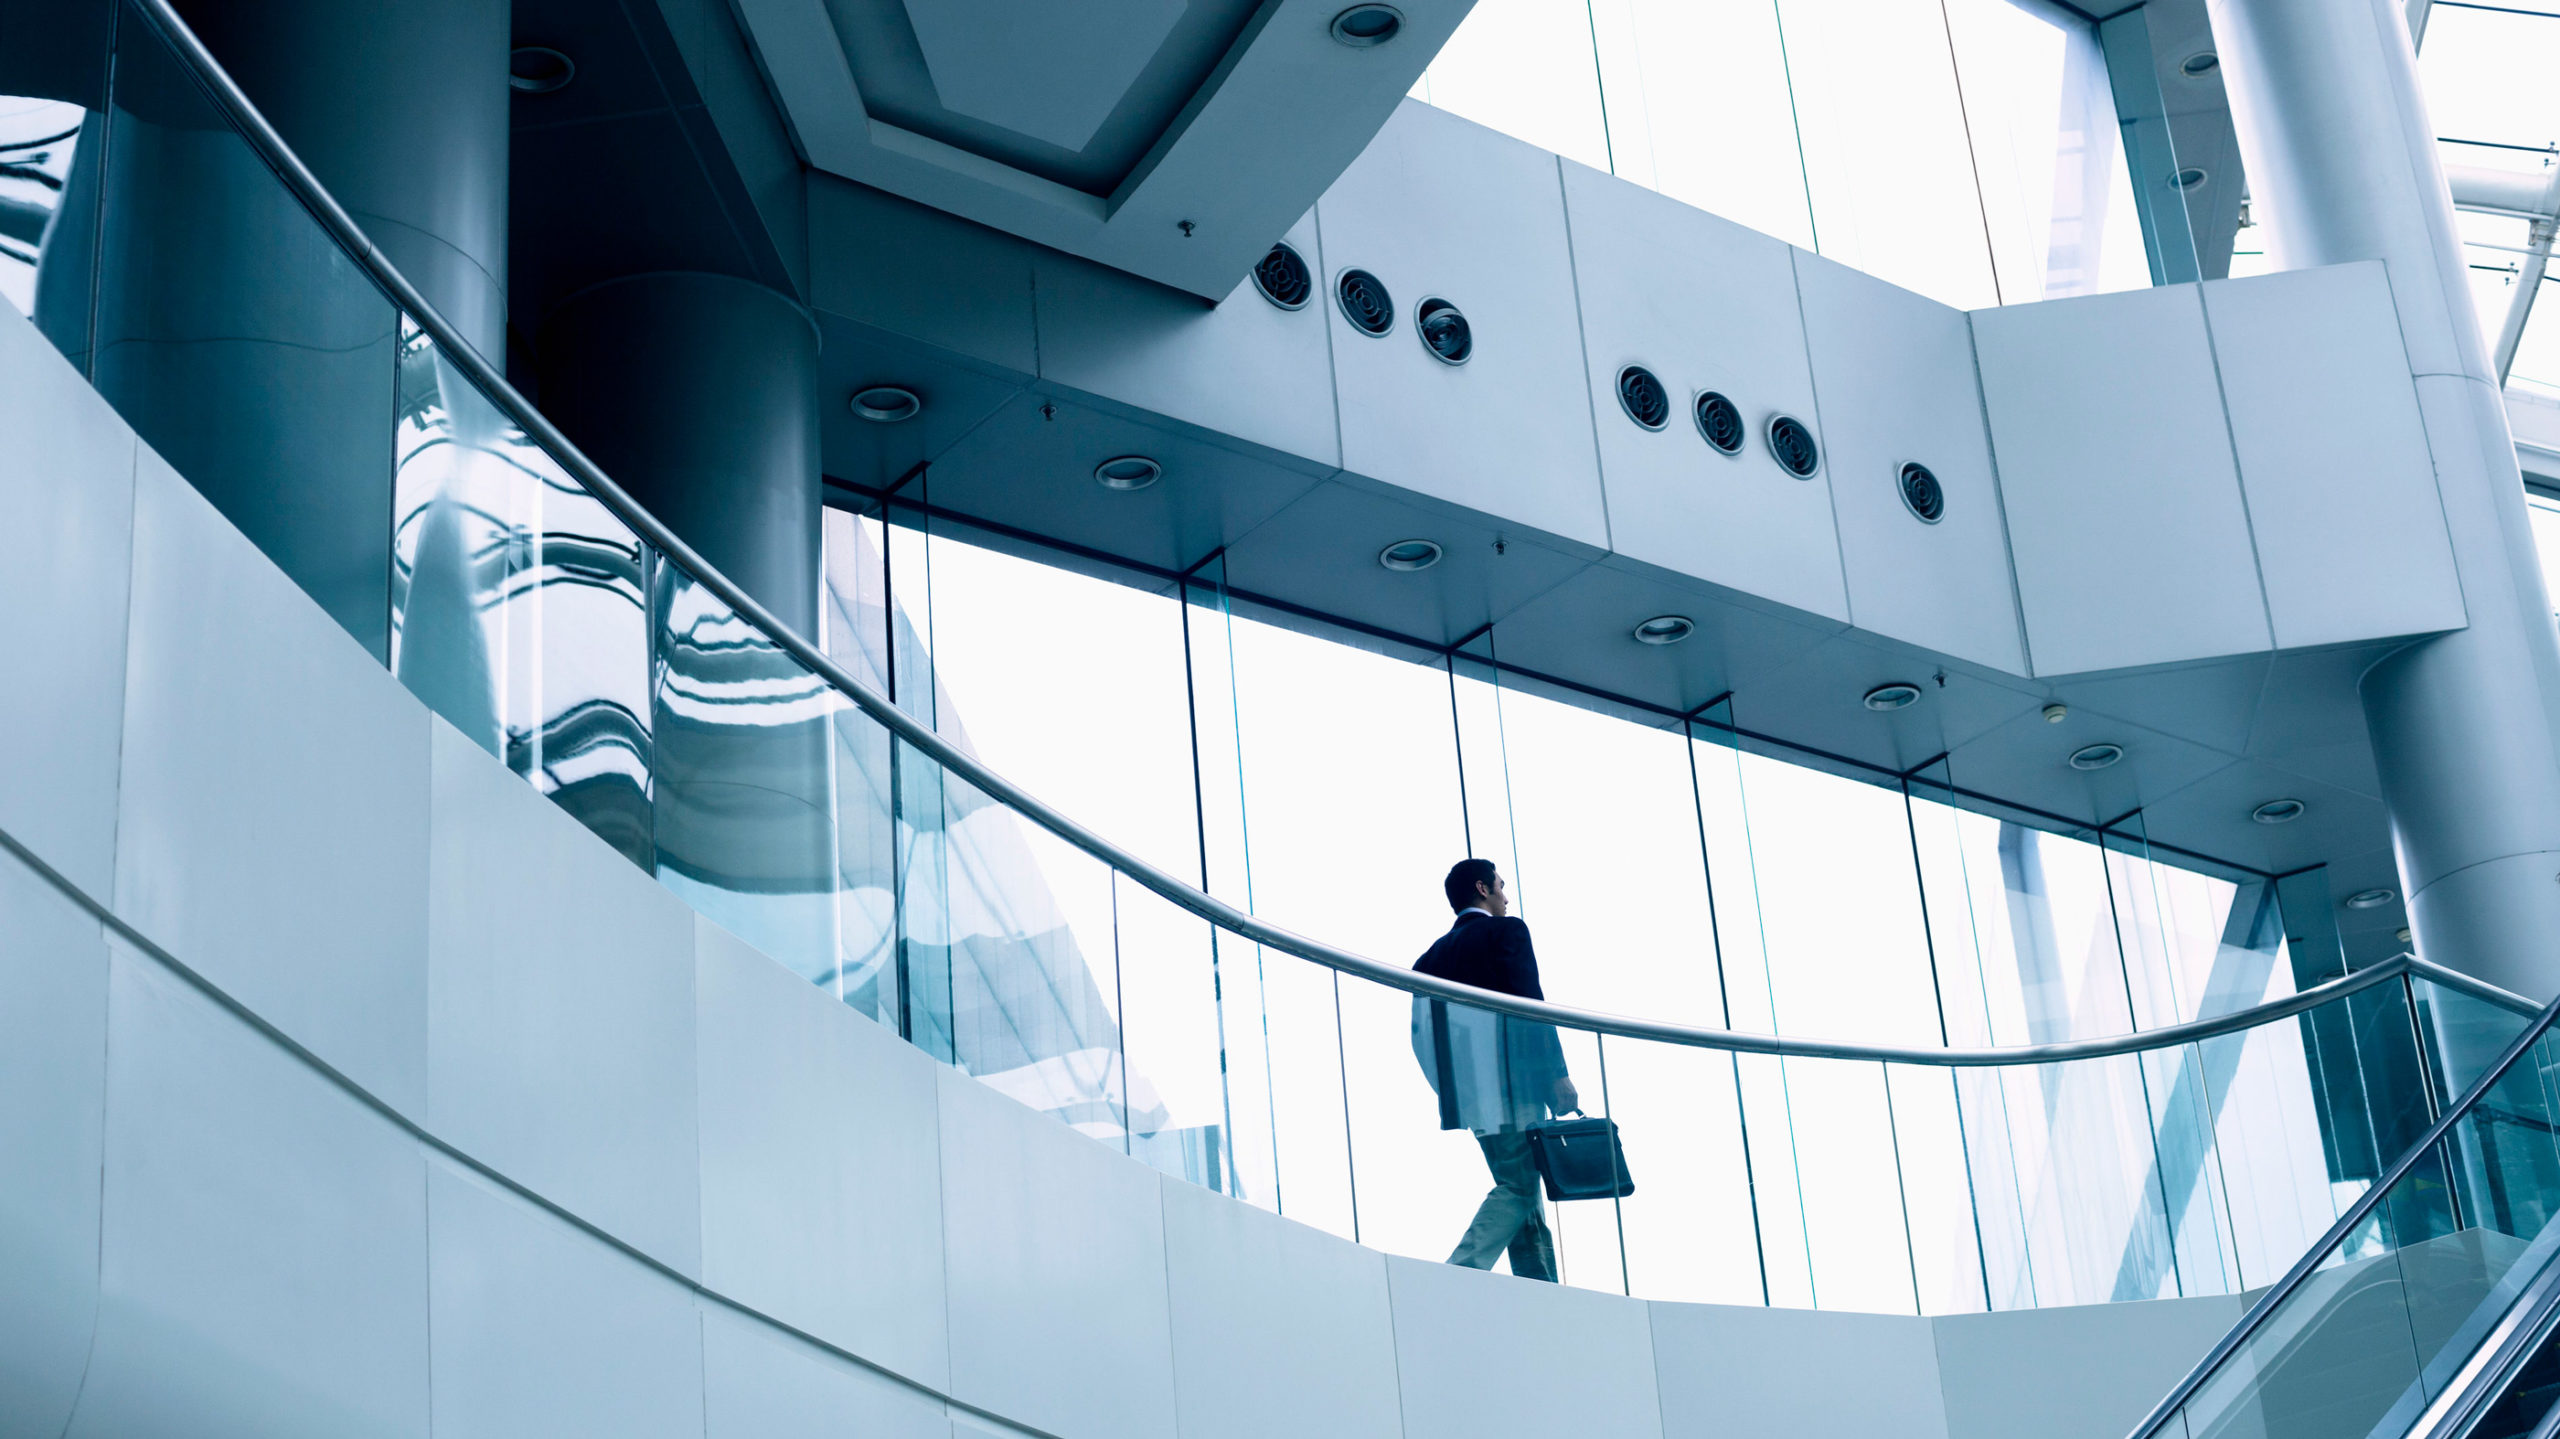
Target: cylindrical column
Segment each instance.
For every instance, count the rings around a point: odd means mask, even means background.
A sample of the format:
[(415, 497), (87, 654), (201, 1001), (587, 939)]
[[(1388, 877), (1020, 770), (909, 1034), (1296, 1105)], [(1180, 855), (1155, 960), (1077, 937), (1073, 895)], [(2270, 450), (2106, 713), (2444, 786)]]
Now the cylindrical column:
[[(148, 25), (128, 8), (118, 22), (107, 122), (96, 146), (97, 178), (93, 383), (178, 471), (376, 656), (390, 656), (393, 407), (398, 313), (219, 114)], [(193, 0), (182, 12), (260, 110), (395, 263), (488, 354), (503, 354), (509, 19), (508, 0)], [(49, 323), (80, 306), (44, 305)]]
[(820, 582), (822, 506), (817, 423), (817, 330), (810, 314), (791, 298), (746, 280), (701, 273), (652, 273), (606, 282), (572, 296), (544, 321), (538, 339), (539, 404), (575, 444), (711, 563), (803, 635), (815, 636)]
[(422, 295), (485, 355), (503, 361), (508, 226), (511, 0), (177, 0), (181, 14), (295, 152)]
[[(802, 635), (818, 635), (822, 524), (816, 407), (818, 336), (812, 316), (789, 297), (740, 279), (696, 273), (654, 273), (612, 281), (574, 295), (543, 323), (536, 342), (541, 406), (573, 441), (699, 554)], [(832, 983), (849, 961), (841, 952), (834, 721), (844, 708), (796, 659), (737, 621), (725, 604), (669, 564), (653, 575), (652, 841), (657, 875), (704, 913), (810, 979)]]
[(2540, 999), (2560, 989), (2560, 649), (2534, 546), (2501, 395), (2469, 294), (2464, 259), (2398, 0), (2208, 0), (2252, 197), (2283, 262), (2290, 268), (2375, 259), (2385, 262), (2410, 360), (2467, 609), (2468, 628), (2396, 651), (2364, 676), (2362, 694), (2417, 942), (2426, 957)]

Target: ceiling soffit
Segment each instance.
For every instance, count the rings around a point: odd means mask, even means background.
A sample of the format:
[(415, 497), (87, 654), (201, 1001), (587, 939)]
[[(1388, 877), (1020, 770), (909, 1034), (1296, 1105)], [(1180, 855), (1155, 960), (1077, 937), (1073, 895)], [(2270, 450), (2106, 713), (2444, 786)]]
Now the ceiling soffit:
[(1330, 22), (1348, 0), (737, 0), (776, 97), (812, 167), (1208, 298), (1222, 298), (1365, 147), (1470, 7), (1473, 0), (1397, 0), (1406, 23), (1393, 42), (1367, 49), (1334, 41)]

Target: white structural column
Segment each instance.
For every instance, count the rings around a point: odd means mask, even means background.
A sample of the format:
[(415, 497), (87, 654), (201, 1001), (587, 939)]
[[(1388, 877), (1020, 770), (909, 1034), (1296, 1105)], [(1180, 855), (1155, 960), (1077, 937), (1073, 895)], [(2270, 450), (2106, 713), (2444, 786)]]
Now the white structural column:
[(2287, 268), (2384, 260), (2410, 357), (2468, 614), (2469, 628), (2403, 648), (2369, 670), (2361, 689), (2418, 944), (2427, 957), (2539, 998), (2560, 991), (2560, 648), (2532, 540), (2500, 389), (2468, 293), (2453, 211), (2422, 96), (2403, 8), (2397, 0), (2210, 0), (2209, 7), (2253, 196)]

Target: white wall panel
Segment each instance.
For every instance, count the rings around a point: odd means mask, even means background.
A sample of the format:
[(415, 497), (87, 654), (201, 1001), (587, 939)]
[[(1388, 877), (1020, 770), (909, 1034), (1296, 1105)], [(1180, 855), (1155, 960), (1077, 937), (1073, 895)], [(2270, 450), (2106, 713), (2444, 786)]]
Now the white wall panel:
[(2467, 620), (2430, 454), (2383, 265), (2379, 261), (2205, 284), (2201, 286), (2278, 645), (2290, 648), (2462, 627)]
[(701, 1309), (706, 1439), (948, 1439), (952, 1431), (943, 1403), (714, 1304), (705, 1303)]
[[(1345, 469), (1596, 547), (1607, 544), (1608, 531), (1597, 471), (1557, 158), (1418, 102), (1406, 101), (1363, 154), (1326, 193), (1317, 209), (1325, 271), (1318, 289), (1332, 337)], [(1346, 267), (1366, 270), (1383, 282), (1394, 301), (1396, 324), (1385, 336), (1369, 337), (1343, 320), (1333, 286)], [(1436, 296), (1456, 305), (1472, 325), (1474, 356), (1461, 366), (1443, 365), (1422, 346), (1413, 320), (1419, 302)]]
[(1931, 1321), (1919, 1317), (1655, 1302), (1650, 1308), (1666, 1439), (1707, 1439), (1728, 1435), (1786, 1435), (1793, 1439), (1947, 1439)]
[(425, 1162), (408, 1134), (143, 955), (117, 945), (112, 960), (101, 1303), (95, 1354), (69, 1434), (107, 1439), (339, 1439), (350, 1434), (423, 1436), (429, 1432)]
[(114, 905), (142, 933), (380, 1098), (412, 1116), (425, 1111), (425, 942), (428, 716), (423, 706), (166, 464), (142, 449), (136, 477), (134, 574)]
[(1972, 319), (2034, 672), (2050, 676), (2264, 650), (2272, 641), (2198, 293), (2194, 286), (2172, 286), (1975, 312)]
[(1266, 300), (1249, 274), (1217, 305), (1067, 255), (1042, 251), (1035, 260), (1041, 379), (1332, 468), (1340, 462), (1322, 260), (1312, 211), (1282, 237), (1306, 262), (1316, 292), (1301, 310), (1284, 311)]
[(2121, 1439), (2248, 1309), (2246, 1295), (1945, 1316), (1933, 1320), (1950, 1439), (2007, 1439), (2024, 1434), (2044, 1439)]
[(58, 1439), (88, 1360), (97, 1298), (107, 1025), (108, 957), (102, 928), (96, 919), (6, 852), (0, 852), (0, 1157), (0, 1339), (0, 1439)]
[(704, 1429), (701, 1338), (692, 1292), (554, 1217), (438, 1158), (428, 1165), (435, 1433), (438, 1439), (552, 1439), (565, 1435), (609, 1435), (619, 1439), (700, 1439)]
[(1183, 1439), (1369, 1439), (1394, 1439), (1401, 1434), (1395, 1342), (1384, 1256), (1181, 1180), (1163, 1181), (1176, 1381)]
[[(1809, 480), (1798, 480), (1776, 464), (1762, 435), (1772, 415), (1791, 414), (1823, 435), (1787, 244), (1577, 163), (1563, 169), (1590, 393), (1614, 547), (1619, 553), (1833, 619), (1848, 617), (1828, 464)], [(1629, 419), (1616, 395), (1617, 375), (1632, 363), (1654, 372), (1674, 406), (1666, 428), (1650, 432)], [(1724, 394), (1740, 409), (1750, 434), (1739, 454), (1727, 457), (1705, 442), (1694, 420), (1693, 400), (1707, 389)]]
[[(1815, 382), (1821, 398), (1826, 469), (1847, 578), (1850, 618), (1860, 628), (2017, 674), (2026, 672), (2008, 544), (1974, 362), (1972, 330), (1966, 314), (1818, 256), (1794, 253)], [(1936, 524), (1921, 521), (1901, 496), (1900, 471), (1908, 461), (1927, 466), (1942, 487), (1945, 510)]]
[(944, 1290), (936, 1065), (926, 1055), (707, 920), (698, 921), (698, 1023), (704, 1284), (720, 1293), (919, 1382), (947, 1387), (951, 1367)]
[(1539, 1439), (1564, 1434), (1651, 1436), (1663, 1433), (1647, 1304), (1639, 1300), (1393, 1256), (1387, 1260), (1393, 1305), (1406, 1439)]
[(456, 1147), (679, 1270), (695, 1272), (700, 1254), (693, 1017), (694, 915), (682, 902), (440, 719), (434, 725), (434, 818), (429, 911), (429, 1108), (431, 1128)]
[(1166, 1439), (1176, 1431), (1163, 1217), (1156, 1173), (954, 1071), (938, 1078), (954, 1398), (1067, 1439)]
[(138, 442), (106, 403), (29, 323), (1, 301), (0, 305), (0, 477), (0, 613), (43, 619), (11, 626), (9, 684), (0, 687), (0, 753), (43, 761), (0, 764), (0, 827), (97, 898), (111, 894), (132, 532), (133, 474)]

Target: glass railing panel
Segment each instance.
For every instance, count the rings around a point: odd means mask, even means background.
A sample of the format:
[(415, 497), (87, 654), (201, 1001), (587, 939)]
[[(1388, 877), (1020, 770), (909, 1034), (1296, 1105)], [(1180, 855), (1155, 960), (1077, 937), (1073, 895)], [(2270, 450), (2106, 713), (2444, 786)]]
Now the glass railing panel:
[(2333, 1182), (2306, 1046), (2307, 1026), (2293, 1022), (2279, 1022), (2193, 1046), (2197, 1069), (2206, 1079), (2214, 1149), (2228, 1222), (2232, 1288), (2244, 1289), (2274, 1282), (2332, 1224), (2354, 1194)]
[(503, 761), (635, 863), (653, 869), (651, 666), (645, 552), (637, 537), (485, 397), (414, 323), (403, 320), (400, 348), (392, 521), (391, 668), (409, 689), (467, 737)]
[(1113, 870), (903, 744), (902, 802), (912, 795), (917, 805), (902, 814), (917, 836), (916, 874), (932, 903), (907, 907), (909, 975), (915, 982), (914, 1026), (948, 1036), (950, 1063), (999, 1091), (1115, 1149), (1134, 1153), (1134, 1135), (1170, 1127), (1161, 1096), (1131, 1075), (1123, 1035), (1124, 992), (1119, 961), (1121, 922)]
[[(1119, 1007), (1130, 1089), (1131, 1153), (1161, 1171), (1241, 1198), (1230, 1158), (1240, 1122), (1222, 1070), (1227, 1013), (1221, 1004), (1221, 952), (1214, 927), (1119, 873), (1113, 888), (1120, 994)], [(1268, 1143), (1258, 1122), (1252, 1129), (1257, 1142)]]
[(1615, 1192), (1560, 1199), (1553, 1188), (1572, 1174), (1553, 1146), (1569, 1137), (1560, 1120), (1608, 1117), (1598, 1038), (1447, 1000), (1416, 996), (1370, 983), (1345, 981), (1346, 1012), (1397, 1014), (1401, 1051), (1354, 1058), (1354, 1124), (1363, 1242), (1393, 1252), (1621, 1293), (1628, 1281)]
[(1968, 1130), (1958, 1078), (1966, 1072), (1922, 1066), (1887, 1065), (1886, 1074), (1918, 1312), (1929, 1314), (1980, 1312), (1988, 1306), (1988, 1263), (1968, 1159)]
[(1901, 1182), (1900, 1145), (1883, 1066), (1865, 1061), (1790, 1058), (1784, 1061), (1785, 1098), (1794, 1132), (1794, 1146), (1812, 1273), (1813, 1307), (1884, 1313), (1917, 1313), (1918, 1303)]
[(2529, 1281), (2559, 1252), (2560, 1142), (2555, 1142), (2551, 1074), (2560, 1063), (2560, 1041), (2539, 1040), (2384, 1193), (2369, 1213), (2170, 1416), (2167, 1431), (2193, 1437), (2396, 1432), (2436, 1398)]
[(140, 436), (376, 657), (387, 661), (393, 456), (391, 433), (399, 317), (392, 305), (207, 99), (188, 70), (128, 6), (120, 18), (104, 162), (96, 264), (94, 384)]
[(1348, 1080), (1345, 1059), (1342, 990), (1357, 982), (1274, 949), (1253, 947), (1265, 1018), (1276, 1195), (1282, 1215), (1347, 1238), (1362, 1238), (1353, 1171)]
[(850, 701), (679, 565), (660, 557), (652, 573), (652, 730), (655, 756), (652, 843), (656, 876), (701, 912), (804, 977), (817, 981), (841, 969), (835, 793), (835, 717)]
[[(1752, 1305), (1769, 1302), (1755, 1195), (1765, 1181), (1770, 1194), (1793, 1194), (1786, 1135), (1753, 1132), (1740, 1102), (1741, 1057), (1719, 1051), (1612, 1037), (1604, 1040), (1608, 1112), (1622, 1127), (1636, 1189), (1616, 1202), (1632, 1294), (1653, 1299)], [(1804, 1288), (1800, 1242), (1795, 1252), (1795, 1293)], [(1782, 1169), (1787, 1179), (1768, 1178)]]

